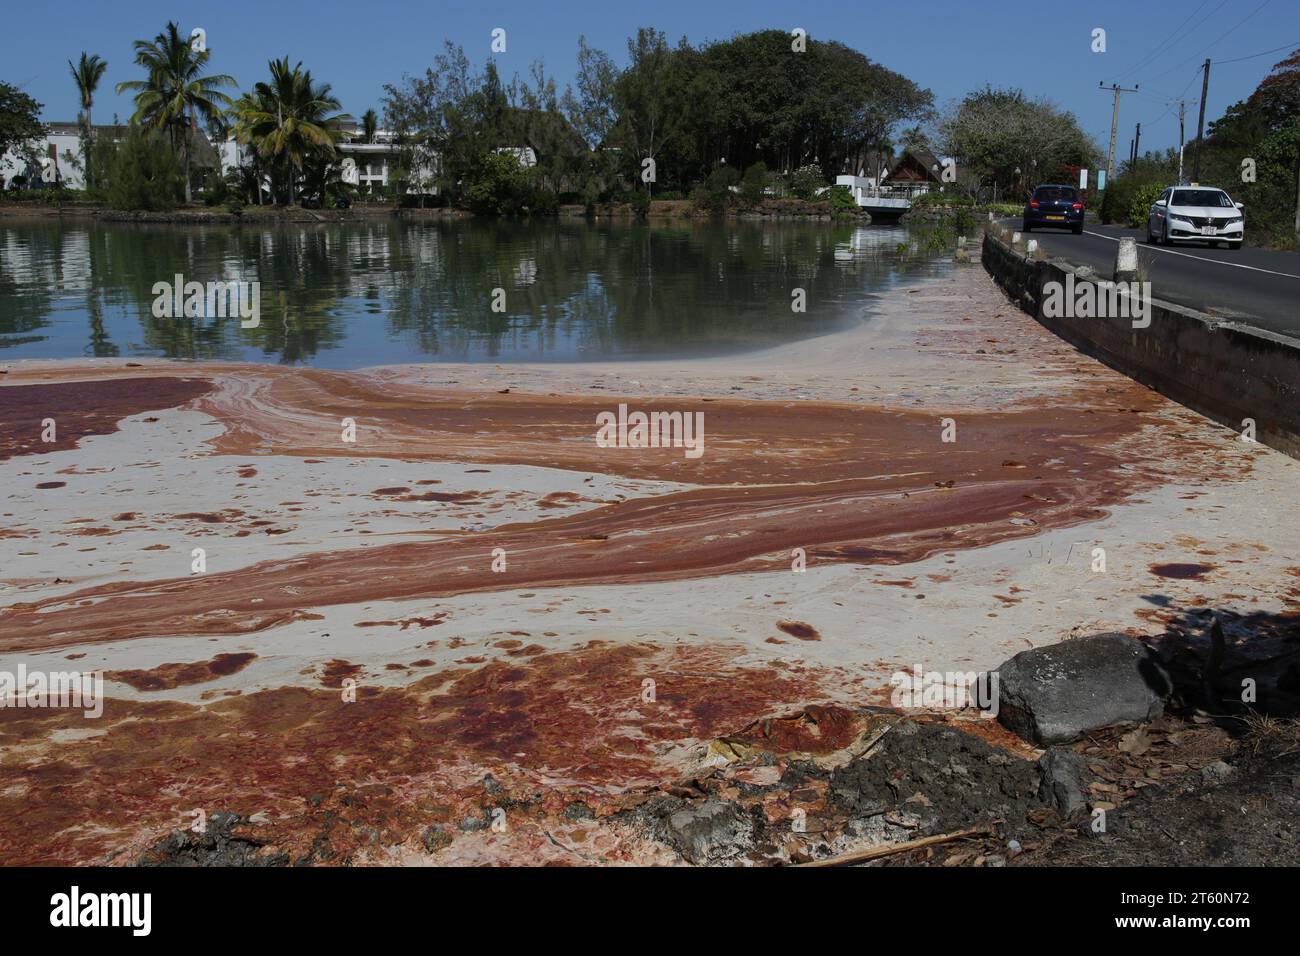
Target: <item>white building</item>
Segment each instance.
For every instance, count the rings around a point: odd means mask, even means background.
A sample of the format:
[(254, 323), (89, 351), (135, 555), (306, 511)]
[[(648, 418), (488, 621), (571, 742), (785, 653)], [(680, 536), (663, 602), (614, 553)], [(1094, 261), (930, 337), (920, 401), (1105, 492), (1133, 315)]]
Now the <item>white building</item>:
[(375, 187), (386, 188), (393, 178), (400, 150), (394, 132), (377, 129), (371, 142), (366, 142), (360, 131), (355, 131), (338, 144), (337, 148), (342, 155), (342, 178), (346, 182), (368, 192), (374, 191)]
[[(377, 192), (396, 182), (396, 173), (401, 149), (393, 132), (377, 129), (371, 142), (366, 142), (359, 128), (348, 129), (337, 146), (340, 155), (341, 177), (343, 181), (368, 193)], [(252, 162), (253, 151), (251, 146), (237, 143), (234, 138), (228, 138), (220, 147), (219, 151), (223, 172)], [(416, 168), (405, 191), (435, 193), (432, 170), (423, 165)]]
[[(79, 191), (85, 187), (85, 172), (82, 152), (81, 125), (77, 122), (52, 122), (46, 124), (46, 134), (21, 149), (12, 149), (0, 156), (0, 177), (6, 190), (16, 176), (38, 176), (42, 188), (61, 186)], [(201, 131), (196, 130), (191, 137), (193, 166), (213, 166), (217, 159), (208, 141)], [(94, 125), (95, 140), (110, 139), (118, 142), (126, 137), (130, 127), (125, 125)]]
[[(3, 181), (3, 188), (8, 189), (15, 176), (37, 177), (46, 188), (61, 184), (72, 189), (84, 188), (84, 173), (79, 123), (56, 122), (48, 124), (46, 136), (29, 144), (26, 150), (12, 149), (0, 157), (0, 177)], [(113, 126), (96, 126), (96, 135), (120, 136), (125, 128)], [(36, 162), (29, 169), (29, 162), (32, 158)]]

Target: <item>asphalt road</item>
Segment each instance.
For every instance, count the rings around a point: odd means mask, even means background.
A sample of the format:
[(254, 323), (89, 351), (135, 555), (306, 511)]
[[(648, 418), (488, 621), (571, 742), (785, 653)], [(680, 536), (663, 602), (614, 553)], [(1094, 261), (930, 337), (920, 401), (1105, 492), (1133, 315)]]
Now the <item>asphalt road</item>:
[[(1080, 236), (1064, 231), (1034, 229), (1032, 236), (1047, 253), (1074, 264), (1091, 266), (1104, 276), (1112, 276), (1117, 242), (1121, 236), (1132, 236), (1138, 239), (1139, 260), (1146, 265), (1154, 297), (1203, 311), (1221, 319), (1240, 322), (1300, 339), (1300, 254), (1244, 247), (1234, 251), (1195, 244), (1182, 244), (1168, 247), (1147, 245), (1142, 231), (1088, 223)], [(1019, 230), (1021, 221), (1019, 217), (1002, 221)]]

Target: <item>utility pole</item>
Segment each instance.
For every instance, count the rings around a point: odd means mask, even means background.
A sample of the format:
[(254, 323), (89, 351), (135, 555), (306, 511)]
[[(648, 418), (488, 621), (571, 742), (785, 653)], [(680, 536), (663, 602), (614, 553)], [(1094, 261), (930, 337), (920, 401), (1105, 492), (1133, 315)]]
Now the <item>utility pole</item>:
[(1136, 132), (1134, 141), (1133, 158), (1132, 162), (1135, 164), (1140, 153), (1141, 124), (1139, 122), (1136, 126)]
[[(1106, 176), (1108, 188), (1113, 178), (1114, 168), (1114, 159), (1121, 93), (1126, 92), (1135, 92), (1139, 89), (1137, 85), (1132, 89), (1127, 89), (1113, 84), (1111, 88), (1114, 96), (1112, 124), (1109, 144)], [(1099, 88), (1105, 89), (1104, 84), (1099, 81)]]
[(1178, 184), (1182, 186), (1183, 176), (1184, 127), (1185, 109), (1185, 101), (1179, 99), (1179, 116), (1180, 136)]
[(1203, 87), (1200, 100), (1197, 139), (1194, 162), (1192, 182), (1200, 182), (1200, 165), (1206, 101), (1208, 90), (1208, 83), (1211, 61), (1208, 57), (1204, 63)]

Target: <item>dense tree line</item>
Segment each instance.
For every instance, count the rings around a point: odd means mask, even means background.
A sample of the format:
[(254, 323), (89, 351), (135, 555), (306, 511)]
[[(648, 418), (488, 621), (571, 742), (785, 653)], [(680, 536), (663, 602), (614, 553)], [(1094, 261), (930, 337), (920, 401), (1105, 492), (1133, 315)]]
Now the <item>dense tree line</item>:
[(592, 202), (631, 188), (649, 192), (682, 191), (703, 182), (722, 165), (741, 171), (759, 162), (782, 175), (816, 163), (829, 174), (861, 168), (869, 155), (889, 151), (895, 125), (927, 116), (934, 100), (929, 92), (844, 45), (768, 30), (693, 46), (683, 39), (673, 46), (661, 31), (642, 28), (628, 41), (626, 66), (618, 68), (611, 57), (580, 39), (575, 82), (561, 96), (539, 63), (528, 77), (503, 83), (492, 61), (474, 70), (461, 47), (448, 43), (425, 73), (385, 87), (384, 113), (408, 152), (406, 165), (413, 179), (422, 168), (452, 200), (464, 200), (482, 176), (490, 153), (527, 144), (536, 148), (539, 166), (535, 174), (537, 188)]
[[(981, 88), (936, 113), (931, 92), (842, 44), (770, 29), (694, 45), (683, 38), (673, 45), (658, 29), (642, 28), (628, 39), (623, 64), (579, 38), (574, 82), (561, 91), (542, 63), (506, 81), (491, 60), (476, 68), (461, 47), (448, 41), (425, 72), (385, 86), (383, 123), (397, 135), (396, 190), (497, 214), (551, 211), (559, 201), (629, 200), (644, 210), (651, 197), (693, 196), (708, 206), (758, 202), (772, 191), (810, 199), (839, 172), (882, 172), (899, 147), (928, 151), (929, 162), (955, 162), (953, 189), (973, 199), (1017, 199), (1036, 182), (1074, 179), (1080, 167), (1097, 168), (1101, 153), (1070, 113), (1016, 89)], [(88, 194), (128, 208), (162, 208), (189, 200), (197, 176), (207, 199), (287, 203), (344, 192), (338, 146), (350, 121), (327, 85), (287, 57), (268, 63), (269, 76), (235, 99), (225, 93), (234, 78), (207, 72), (211, 51), (194, 45), (170, 22), (156, 37), (134, 43), (134, 59), (144, 76), (117, 86), (134, 94), (133, 129), (120, 141), (96, 142), (90, 115), (106, 62), (85, 52), (68, 66), (79, 96)], [(1247, 204), (1252, 229), (1294, 242), (1300, 159), (1300, 54), (1299, 49), (1274, 67), (1254, 92), (1211, 123), (1202, 144), (1202, 181), (1223, 186)], [(1126, 163), (1106, 194), (1105, 216), (1119, 220), (1177, 177), (1177, 155), (1169, 152)], [(42, 135), (38, 104), (14, 87), (0, 83), (0, 146), (22, 151)], [(200, 121), (219, 139), (231, 134), (250, 151), (251, 161), (221, 177), (193, 169)], [(380, 119), (372, 109), (362, 117), (363, 139), (373, 143)], [(1198, 143), (1188, 143), (1187, 170)]]
[(1269, 236), (1273, 242), (1295, 244), (1300, 238), (1300, 56), (1300, 48), (1275, 65), (1248, 99), (1231, 105), (1220, 118), (1210, 124), (1203, 147), (1201, 181), (1223, 187), (1236, 199), (1245, 203), (1248, 228)]

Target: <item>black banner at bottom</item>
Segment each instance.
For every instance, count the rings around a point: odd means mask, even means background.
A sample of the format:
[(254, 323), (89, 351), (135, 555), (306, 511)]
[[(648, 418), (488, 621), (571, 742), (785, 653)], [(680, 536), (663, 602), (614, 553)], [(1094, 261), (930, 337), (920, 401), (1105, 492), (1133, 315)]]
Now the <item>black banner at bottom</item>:
[(1226, 942), (1255, 929), (1282, 929), (1292, 904), (1287, 872), (1261, 869), (1039, 869), (1033, 868), (973, 869), (851, 867), (810, 872), (724, 869), (323, 869), (0, 869), (6, 938), (13, 942), (31, 937), (100, 938), (121, 943), (190, 944), (229, 937), (337, 944), (353, 938), (373, 941), (377, 932), (441, 926), (446, 934), (471, 926), (489, 932), (495, 949), (515, 935), (524, 946), (554, 932), (609, 940), (622, 935), (679, 937), (696, 930), (771, 943), (787, 935), (806, 944), (809, 932), (845, 920), (919, 934), (985, 930), (1010, 920), (1017, 933), (1038, 927), (1070, 930), (1080, 942), (1103, 936), (1198, 933)]

